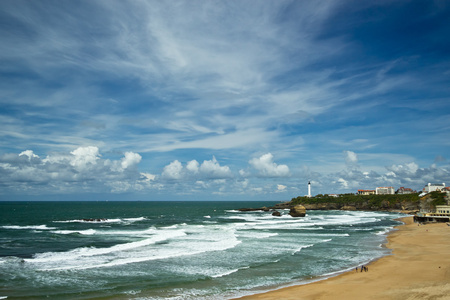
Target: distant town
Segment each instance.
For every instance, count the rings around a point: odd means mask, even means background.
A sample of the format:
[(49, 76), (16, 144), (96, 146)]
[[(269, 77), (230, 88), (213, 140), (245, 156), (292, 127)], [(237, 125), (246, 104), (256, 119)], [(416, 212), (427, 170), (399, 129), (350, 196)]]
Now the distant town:
[[(367, 190), (361, 189), (357, 191), (357, 195), (378, 195), (399, 194), (408, 194), (419, 193), (411, 188), (400, 187), (395, 191), (394, 187), (378, 187), (374, 190)], [(423, 196), (434, 191), (450, 193), (450, 187), (446, 187), (444, 183), (428, 183), (423, 189), (419, 196)]]
[[(358, 189), (355, 195), (392, 195), (397, 194), (401, 195), (408, 194), (414, 194), (419, 193), (419, 197), (425, 196), (427, 194), (435, 191), (450, 194), (450, 187), (446, 187), (445, 183), (429, 183), (425, 185), (421, 192), (419, 192), (410, 188), (401, 187), (396, 190), (393, 186), (387, 187), (378, 187), (375, 189)], [(312, 184), (308, 183), (308, 193), (307, 197), (311, 197), (311, 185)], [(327, 196), (334, 197), (339, 197), (339, 194), (327, 194)]]
[[(446, 183), (427, 183), (420, 192), (406, 187), (401, 187), (396, 190), (392, 186), (386, 187), (378, 187), (375, 189), (359, 189), (356, 193), (340, 194), (319, 194), (315, 196), (311, 196), (311, 183), (308, 181), (308, 196), (293, 198), (291, 204), (302, 204), (307, 210), (322, 209), (361, 210), (379, 210), (396, 211), (413, 214), (416, 222), (450, 222), (450, 187), (446, 187)], [(380, 197), (375, 196), (380, 194)]]

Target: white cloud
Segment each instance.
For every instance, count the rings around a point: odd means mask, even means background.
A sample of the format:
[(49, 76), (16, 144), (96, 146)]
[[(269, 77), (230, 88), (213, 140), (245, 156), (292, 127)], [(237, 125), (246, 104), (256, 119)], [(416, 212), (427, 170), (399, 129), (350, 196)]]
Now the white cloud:
[(21, 156), (27, 156), (29, 161), (31, 161), (31, 159), (35, 158), (39, 158), (39, 156), (35, 154), (34, 154), (32, 150), (26, 150), (22, 152), (18, 155)]
[(195, 160), (191, 160), (193, 161), (189, 161), (186, 166), (186, 169), (193, 173), (195, 173), (195, 174), (199, 172), (199, 163)]
[(346, 164), (351, 167), (353, 167), (357, 166), (358, 162), (358, 157), (356, 153), (352, 151), (344, 151), (345, 159)]
[(342, 187), (342, 188), (347, 189), (349, 186), (348, 182), (344, 179), (343, 178), (339, 178), (338, 181)]
[[(154, 180), (155, 176), (148, 173), (139, 173), (137, 167), (141, 160), (141, 155), (127, 151), (121, 160), (111, 161), (107, 159), (102, 159), (98, 148), (94, 146), (80, 147), (68, 153), (51, 153), (43, 160), (31, 150), (22, 151), (19, 155), (9, 154), (0, 157), (0, 175), (3, 179), (4, 187), (12, 191), (39, 191), (49, 193), (59, 192), (63, 193), (78, 192), (94, 192), (107, 191), (118, 192), (128, 190), (140, 190), (144, 186), (150, 188), (150, 181)], [(27, 158), (25, 162), (22, 158)]]
[(123, 169), (125, 169), (135, 167), (139, 164), (142, 158), (139, 154), (131, 152), (125, 152), (125, 156), (126, 157), (122, 158), (121, 165)]
[(277, 184), (277, 192), (282, 192), (286, 191), (287, 186), (281, 184)]
[(214, 156), (212, 160), (204, 160), (199, 169), (202, 174), (209, 178), (214, 178), (218, 179), (223, 178), (228, 178), (232, 177), (231, 169), (227, 166), (221, 166), (218, 162)]
[(266, 177), (286, 177), (290, 175), (290, 171), (288, 165), (278, 165), (273, 162), (273, 156), (271, 153), (267, 153), (258, 158), (254, 158), (249, 161), (250, 165), (258, 171), (259, 176)]
[(177, 180), (182, 178), (182, 173), (183, 167), (181, 163), (177, 160), (175, 160), (168, 165), (164, 167), (164, 169), (162, 173), (162, 177), (169, 179), (173, 179)]
[(70, 163), (76, 169), (80, 171), (83, 171), (92, 166), (96, 164), (100, 154), (99, 155), (99, 150), (97, 147), (89, 146), (87, 147), (80, 147), (75, 150), (71, 152), (70, 152), (73, 156)]
[(407, 163), (403, 165), (393, 165), (389, 167), (386, 168), (391, 171), (396, 175), (398, 174), (401, 175), (408, 175), (408, 177), (416, 174), (416, 173), (419, 169), (418, 165), (416, 163), (412, 162), (411, 163)]
[(156, 175), (155, 175), (148, 173), (141, 172), (140, 175), (145, 179), (143, 180), (147, 182), (154, 181), (156, 179)]

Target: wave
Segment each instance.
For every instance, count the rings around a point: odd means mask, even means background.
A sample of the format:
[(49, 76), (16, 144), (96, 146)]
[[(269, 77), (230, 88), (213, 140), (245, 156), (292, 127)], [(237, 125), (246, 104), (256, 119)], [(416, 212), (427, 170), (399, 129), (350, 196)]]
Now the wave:
[(38, 225), (22, 226), (10, 225), (6, 225), (1, 227), (5, 229), (22, 230), (52, 230), (57, 229), (54, 227), (47, 227), (47, 225)]
[(384, 230), (379, 231), (374, 234), (378, 235), (385, 235), (390, 232), (390, 231), (394, 229), (394, 227), (386, 227), (388, 228), (384, 228)]
[(144, 217), (139, 217), (137, 218), (118, 218), (112, 219), (102, 218), (98, 218), (78, 219), (68, 220), (56, 221), (52, 221), (55, 223), (132, 223), (142, 221), (148, 219)]
[(293, 251), (291, 254), (294, 255), (299, 252), (303, 249), (308, 248), (314, 246), (314, 244), (310, 244), (310, 245), (301, 246)]
[(226, 271), (225, 272), (214, 275), (211, 275), (212, 278), (218, 278), (230, 275), (231, 274), (232, 274), (244, 269), (248, 269), (251, 267), (249, 266), (245, 266), (247, 267), (238, 268)]
[(59, 234), (73, 234), (90, 235), (94, 235), (97, 231), (93, 229), (90, 229), (86, 230), (60, 230), (52, 231), (52, 233)]
[(51, 252), (39, 254), (36, 254), (34, 258), (26, 260), (29, 262), (34, 262), (32, 263), (41, 262), (52, 262), (73, 259), (77, 259), (82, 257), (86, 257), (103, 255), (110, 254), (116, 252), (125, 251), (149, 245), (171, 238), (178, 237), (186, 235), (183, 231), (175, 231), (171, 233), (167, 232), (163, 234), (139, 241), (122, 244), (115, 245), (111, 247), (107, 248), (103, 248), (87, 247), (79, 248), (66, 252), (61, 253), (57, 252)]
[[(219, 252), (236, 247), (242, 241), (238, 240), (234, 230), (227, 227), (213, 225), (206, 229), (204, 225), (189, 225), (182, 229), (148, 229), (153, 233), (151, 237), (136, 241), (112, 246), (107, 248), (83, 247), (64, 252), (51, 252), (36, 254), (33, 258), (24, 260), (33, 265), (40, 270), (57, 270), (86, 269), (112, 267), (122, 265), (157, 260), (169, 259), (177, 257), (194, 255), (208, 252), (219, 251)], [(94, 234), (99, 234), (99, 230), (90, 232)], [(67, 235), (70, 231), (63, 231)]]
[(238, 231), (237, 236), (238, 237), (250, 238), (261, 239), (267, 238), (280, 235), (278, 233), (260, 232), (255, 232), (247, 231), (243, 230), (245, 231)]

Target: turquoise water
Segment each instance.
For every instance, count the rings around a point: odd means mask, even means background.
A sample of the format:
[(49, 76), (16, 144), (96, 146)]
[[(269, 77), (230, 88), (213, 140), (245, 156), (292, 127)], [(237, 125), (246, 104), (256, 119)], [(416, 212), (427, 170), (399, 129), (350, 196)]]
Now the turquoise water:
[(292, 218), (284, 210), (282, 217), (275, 217), (267, 212), (238, 212), (237, 208), (269, 206), (276, 203), (257, 202), (0, 202), (0, 298), (15, 299), (100, 299), (106, 297), (114, 299), (226, 299), (331, 276), (339, 272), (353, 268), (390, 253), (382, 245), (385, 241), (385, 234), (400, 222), (394, 220), (402, 215), (379, 212), (308, 211), (306, 218)]

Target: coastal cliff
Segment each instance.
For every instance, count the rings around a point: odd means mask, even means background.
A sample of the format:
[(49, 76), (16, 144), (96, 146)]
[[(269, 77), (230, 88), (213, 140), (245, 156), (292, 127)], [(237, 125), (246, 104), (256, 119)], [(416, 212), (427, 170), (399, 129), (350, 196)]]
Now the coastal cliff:
[(291, 205), (301, 204), (308, 210), (347, 210), (370, 211), (405, 211), (412, 212), (420, 210), (421, 202), (417, 194), (399, 195), (361, 195), (345, 194), (337, 197), (333, 197), (326, 195), (318, 195), (315, 197), (300, 197), (294, 198), (290, 201)]
[(326, 195), (318, 195), (314, 197), (295, 197), (291, 201), (279, 203), (271, 207), (255, 208), (251, 208), (239, 209), (242, 211), (262, 210), (263, 211), (273, 211), (285, 209), (291, 209), (298, 205), (303, 206), (306, 210), (336, 210), (359, 211), (382, 211), (401, 212), (409, 214), (415, 213), (421, 210), (432, 210), (437, 205), (446, 204), (448, 199), (445, 193), (433, 192), (420, 198), (418, 194), (394, 195), (363, 195), (345, 194), (334, 197)]

